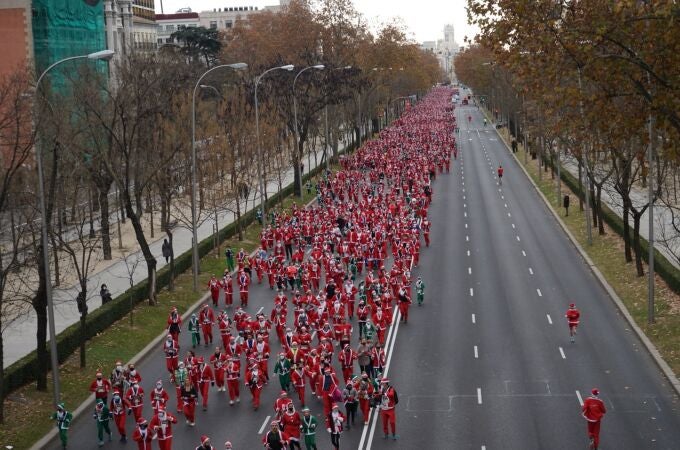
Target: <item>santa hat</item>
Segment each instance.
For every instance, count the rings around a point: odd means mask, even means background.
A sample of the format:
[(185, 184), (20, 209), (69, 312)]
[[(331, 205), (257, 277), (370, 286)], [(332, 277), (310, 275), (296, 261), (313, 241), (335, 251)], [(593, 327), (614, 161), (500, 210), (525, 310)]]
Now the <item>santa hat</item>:
[(287, 396), (287, 391), (283, 390), (280, 392), (280, 396)]
[(599, 389), (595, 388), (594, 387), (591, 391), (592, 395), (596, 395), (595, 396), (599, 395)]
[(574, 302), (573, 304), (572, 302), (569, 306), (570, 308), (574, 308), (575, 306)]
[(391, 381), (386, 377), (385, 377), (381, 379), (381, 384), (387, 384)]
[(146, 424), (147, 422), (147, 420), (142, 417), (140, 417), (137, 421), (138, 424), (141, 425)]
[(205, 435), (203, 435), (200, 437), (200, 441), (202, 445), (204, 445), (209, 442), (210, 438)]

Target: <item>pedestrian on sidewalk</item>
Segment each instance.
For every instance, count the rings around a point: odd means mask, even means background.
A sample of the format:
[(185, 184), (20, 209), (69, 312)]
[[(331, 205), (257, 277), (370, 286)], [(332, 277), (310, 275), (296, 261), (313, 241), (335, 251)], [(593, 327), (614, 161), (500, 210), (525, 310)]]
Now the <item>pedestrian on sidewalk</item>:
[(112, 296), (106, 284), (102, 284), (101, 287), (100, 291), (100, 295), (102, 302), (102, 306), (111, 301), (112, 300)]
[(56, 425), (58, 430), (61, 443), (63, 449), (67, 449), (68, 437), (68, 430), (70, 426), (71, 422), (73, 418), (72, 413), (66, 410), (64, 403), (59, 403), (57, 406), (56, 411), (52, 414), (51, 419), (56, 421)]
[(172, 246), (168, 240), (164, 238), (164, 241), (162, 245), (162, 255), (165, 259), (167, 265), (173, 254), (173, 251)]
[(606, 413), (606, 409), (603, 401), (599, 397), (599, 391), (596, 387), (591, 390), (591, 395), (585, 400), (582, 409), (582, 416), (587, 420), (587, 431), (590, 441), (590, 449), (595, 450), (599, 449), (599, 438), (601, 421)]
[(568, 217), (568, 212), (570, 204), (570, 197), (569, 195), (565, 195), (563, 199), (563, 206), (565, 209), (565, 216)]

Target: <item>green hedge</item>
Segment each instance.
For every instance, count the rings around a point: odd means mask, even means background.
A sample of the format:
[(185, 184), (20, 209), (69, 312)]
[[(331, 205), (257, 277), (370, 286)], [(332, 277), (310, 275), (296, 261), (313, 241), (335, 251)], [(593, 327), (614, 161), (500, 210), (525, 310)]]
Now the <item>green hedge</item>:
[[(671, 290), (677, 294), (680, 294), (680, 272), (666, 257), (655, 248), (654, 251), (654, 263), (655, 271), (668, 285)], [(624, 237), (623, 219), (603, 203), (602, 210), (603, 219), (619, 236)], [(578, 178), (566, 170), (561, 170), (561, 178), (570, 189), (585, 201), (582, 191), (579, 188)], [(644, 237), (640, 236), (641, 250), (643, 259), (648, 262), (649, 243)], [(630, 237), (632, 246), (632, 235)], [(632, 225), (629, 230), (632, 231)]]
[[(98, 308), (87, 316), (86, 329), (86, 335), (88, 340), (105, 330), (130, 312), (132, 307), (147, 299), (148, 281), (144, 280), (117, 297), (110, 302)], [(5, 395), (22, 386), (35, 381), (35, 375), (38, 371), (37, 362), (37, 354), (35, 350), (5, 369), (5, 382), (2, 388)], [(80, 323), (78, 322), (64, 330), (57, 336), (58, 358), (61, 364), (80, 347)], [(192, 253), (190, 249), (174, 259), (175, 274), (183, 273), (192, 266)], [(283, 199), (293, 193), (293, 183), (267, 199), (267, 208), (273, 207)], [(169, 265), (157, 271), (157, 289), (161, 290), (169, 285), (170, 279)], [(214, 247), (213, 237), (209, 236), (199, 243), (198, 250), (201, 258), (210, 253)], [(236, 234), (236, 223), (231, 223), (220, 230), (219, 237), (220, 244)], [(242, 215), (241, 222), (245, 228), (255, 220), (255, 210), (250, 210)], [(319, 174), (324, 166), (319, 166), (303, 176), (303, 183)], [(354, 151), (354, 145), (350, 145), (342, 152), (350, 152)]]

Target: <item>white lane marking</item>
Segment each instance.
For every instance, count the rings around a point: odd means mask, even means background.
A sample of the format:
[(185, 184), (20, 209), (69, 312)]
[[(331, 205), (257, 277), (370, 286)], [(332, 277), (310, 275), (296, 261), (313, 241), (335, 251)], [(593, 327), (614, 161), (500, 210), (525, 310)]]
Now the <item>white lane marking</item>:
[(470, 296), (474, 296), (474, 293), (473, 288), (470, 288)]
[(479, 356), (478, 353), (478, 348), (475, 344), (474, 349), (474, 356), (477, 360)]
[(469, 242), (469, 236), (466, 236), (466, 241)]
[(468, 228), (468, 224), (466, 222), (465, 224), (465, 228)]
[(473, 324), (476, 324), (476, 315), (473, 313), (471, 316), (471, 320)]
[(566, 356), (562, 347), (559, 347), (559, 350), (561, 355), (563, 359), (566, 359)]
[(267, 416), (265, 419), (258, 432), (258, 434), (262, 434), (264, 430), (264, 429), (269, 421), (271, 417), (272, 416)]
[(481, 388), (477, 388), (477, 396), (478, 404), (482, 405), (482, 395)]
[(463, 200), (466, 200), (466, 196), (464, 194), (463, 196)]
[(463, 187), (462, 192), (465, 192), (465, 189)]
[[(387, 334), (385, 349), (389, 347), (389, 351), (384, 372), (384, 376), (387, 376), (390, 367), (394, 345), (395, 344), (399, 326), (399, 321), (400, 313), (398, 309), (395, 309), (393, 314), (392, 323)], [(372, 410), (371, 410), (369, 417), (370, 425), (364, 425), (360, 441), (359, 448), (360, 450), (362, 448), (366, 439), (369, 428), (368, 439), (366, 446), (366, 450), (371, 450), (372, 442), (376, 427), (378, 414)], [(372, 420), (370, 419), (370, 415), (373, 415)], [(411, 262), (411, 268), (413, 264), (413, 259)]]
[(468, 207), (467, 206), (464, 202), (464, 208)]
[(467, 250), (467, 256), (470, 256), (470, 250)]
[(511, 224), (513, 229), (515, 229), (516, 228), (514, 223), (512, 224)]
[(531, 275), (535, 274), (534, 273), (531, 267), (529, 267), (528, 270)]
[(579, 402), (580, 406), (583, 406), (584, 403), (581, 395), (579, 391), (580, 390), (576, 390), (576, 395)]
[(504, 205), (505, 208), (508, 208), (508, 206), (506, 202)]
[(504, 196), (502, 195), (501, 194), (501, 199), (504, 200)]
[(536, 290), (539, 297), (542, 297), (542, 293), (540, 289), (537, 288)]
[(551, 325), (553, 324), (550, 314), (546, 314), (547, 318), (549, 324)]
[(524, 250), (522, 250), (523, 257), (524, 255), (526, 257), (527, 256)]
[(518, 236), (516, 236), (517, 241), (519, 242), (520, 241), (520, 237)]
[(484, 445), (482, 445), (481, 448), (481, 450), (486, 450), (486, 446)]
[(472, 271), (471, 267), (468, 267), (468, 271), (469, 275), (471, 275)]
[(464, 213), (464, 217), (467, 217), (467, 213), (465, 211)]
[(511, 213), (508, 213), (508, 217), (511, 217)]

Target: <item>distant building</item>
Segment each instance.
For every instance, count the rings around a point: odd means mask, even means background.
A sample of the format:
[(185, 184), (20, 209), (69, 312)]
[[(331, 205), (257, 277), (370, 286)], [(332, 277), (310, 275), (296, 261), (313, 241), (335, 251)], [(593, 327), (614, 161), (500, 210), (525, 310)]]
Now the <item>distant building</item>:
[[(171, 36), (173, 33), (182, 28), (190, 28), (199, 26), (199, 13), (188, 11), (189, 12), (184, 11), (173, 14), (157, 14), (155, 17), (157, 28), (157, 42), (159, 46), (173, 43)], [(182, 8), (186, 10), (190, 8)]]
[(443, 34), (443, 38), (436, 41), (426, 41), (421, 44), (420, 48), (427, 51), (430, 51), (435, 54), (442, 69), (452, 80), (455, 77), (453, 69), (453, 60), (455, 56), (459, 51), (459, 47), (455, 40), (455, 33), (454, 26), (450, 24), (444, 25)]
[(115, 59), (119, 59), (135, 50), (150, 50), (155, 49), (157, 44), (154, 0), (104, 0), (104, 10), (106, 25), (107, 46), (116, 52)]
[(0, 59), (0, 78), (9, 74), (18, 68), (25, 67), (32, 67), (34, 56), (31, 5), (31, 0), (5, 0), (0, 3), (0, 54), (3, 56)]

